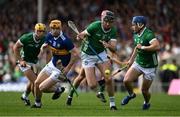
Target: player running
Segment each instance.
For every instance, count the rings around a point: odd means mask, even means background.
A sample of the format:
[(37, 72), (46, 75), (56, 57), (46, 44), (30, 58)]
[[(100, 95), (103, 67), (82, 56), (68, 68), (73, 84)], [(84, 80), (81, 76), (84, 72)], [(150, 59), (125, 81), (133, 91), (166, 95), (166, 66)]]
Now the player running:
[[(114, 13), (108, 10), (104, 10), (101, 14), (101, 21), (96, 21), (92, 23), (88, 26), (86, 30), (85, 30), (76, 36), (78, 40), (86, 38), (83, 44), (82, 45), (81, 51), (82, 67), (83, 67), (85, 71), (85, 75), (87, 80), (87, 82), (91, 89), (95, 89), (97, 85), (97, 83), (95, 73), (95, 67), (97, 67), (100, 71), (102, 75), (103, 78), (104, 76), (106, 83), (107, 91), (110, 98), (110, 109), (113, 110), (117, 110), (116, 106), (115, 105), (114, 93), (114, 89), (112, 81), (105, 73), (105, 70), (110, 69), (110, 62), (107, 57), (106, 48), (108, 48), (113, 51), (117, 50), (116, 49), (116, 32), (117, 34), (115, 27), (113, 27), (113, 23), (115, 18)], [(94, 49), (101, 58), (104, 61), (102, 62), (99, 58), (92, 50), (89, 46), (89, 45)]]
[[(77, 58), (78, 52), (76, 48), (75, 48), (71, 40), (62, 32), (62, 28), (61, 21), (59, 20), (52, 20), (49, 26), (51, 31), (47, 34), (45, 43), (44, 43), (42, 47), (42, 52), (44, 49), (45, 48), (50, 49), (52, 53), (52, 57), (50, 62), (42, 69), (37, 78), (35, 82), (35, 104), (31, 107), (34, 108), (41, 108), (42, 104), (41, 102), (42, 92), (54, 92), (54, 94), (52, 97), (52, 99), (56, 99), (60, 97), (60, 95), (64, 92), (65, 88), (60, 86), (56, 86), (56, 84), (60, 79), (58, 78), (62, 78), (62, 73), (65, 74), (67, 74), (70, 69), (72, 65), (75, 61), (73, 61)], [(63, 65), (63, 72), (61, 69)]]
[(132, 27), (131, 27), (134, 33), (134, 36), (135, 48), (132, 55), (127, 63), (131, 66), (130, 67), (127, 72), (123, 81), (124, 84), (129, 94), (129, 95), (124, 98), (121, 103), (121, 105), (126, 105), (132, 99), (136, 97), (136, 95), (133, 91), (132, 85), (131, 85), (134, 80), (137, 80), (140, 75), (143, 75), (142, 89), (141, 89), (144, 99), (144, 103), (142, 109), (145, 110), (149, 109), (150, 107), (150, 103), (149, 103), (151, 95), (150, 96), (149, 89), (150, 87), (154, 78), (156, 77), (156, 70), (158, 65), (157, 54), (157, 50), (161, 49), (160, 48), (159, 42), (155, 36), (153, 31), (152, 31), (146, 27), (146, 22), (147, 24), (146, 18), (143, 16), (134, 16), (132, 20)]
[(26, 85), (26, 89), (20, 98), (24, 101), (25, 105), (30, 105), (30, 99), (29, 101), (28, 96), (32, 90), (32, 92), (34, 92), (33, 87), (34, 81), (36, 80), (37, 74), (34, 70), (36, 69), (37, 71), (36, 64), (38, 61), (38, 57), (40, 50), (41, 47), (44, 42), (45, 38), (45, 29), (46, 29), (45, 25), (41, 23), (37, 23), (35, 26), (35, 28), (34, 32), (32, 32), (22, 35), (19, 39), (15, 44), (13, 48), (16, 59), (17, 61), (18, 59), (18, 65), (20, 69), (28, 79), (29, 81), (27, 87)]
[[(73, 86), (77, 89), (79, 87), (80, 83), (84, 81), (86, 77), (85, 76), (85, 72), (83, 67), (82, 66), (78, 75), (74, 80), (73, 82)], [(101, 101), (105, 103), (106, 102), (107, 102), (103, 93), (105, 89), (105, 80), (103, 79), (99, 80), (98, 82), (100, 89), (99, 87), (99, 91), (96, 96), (99, 98), (100, 98)], [(74, 90), (72, 87), (68, 96), (66, 104), (70, 106), (72, 103), (73, 98)]]

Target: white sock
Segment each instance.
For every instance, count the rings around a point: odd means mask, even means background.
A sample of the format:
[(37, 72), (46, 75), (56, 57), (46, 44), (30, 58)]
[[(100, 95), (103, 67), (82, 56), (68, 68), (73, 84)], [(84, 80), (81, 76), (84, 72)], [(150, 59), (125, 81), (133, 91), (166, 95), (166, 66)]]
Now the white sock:
[(24, 99), (28, 99), (28, 97), (25, 91), (22, 95), (22, 96)]
[(115, 100), (114, 102), (115, 98), (113, 97), (109, 97), (110, 103), (110, 107), (115, 106)]
[(39, 102), (35, 102), (36, 107), (37, 106), (41, 106), (41, 103)]

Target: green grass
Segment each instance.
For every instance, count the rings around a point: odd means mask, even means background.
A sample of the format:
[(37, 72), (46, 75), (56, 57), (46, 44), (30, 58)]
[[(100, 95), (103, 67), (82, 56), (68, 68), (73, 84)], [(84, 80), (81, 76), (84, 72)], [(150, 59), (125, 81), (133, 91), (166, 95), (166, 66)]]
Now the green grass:
[[(0, 116), (180, 116), (180, 96), (169, 96), (165, 94), (154, 94), (153, 93), (151, 102), (152, 102), (150, 110), (146, 111), (141, 111), (143, 100), (142, 95), (137, 95), (137, 97), (127, 105), (122, 107), (120, 104), (121, 99), (125, 96), (125, 93), (117, 93), (116, 96), (116, 102), (118, 109), (117, 111), (113, 112), (109, 110), (109, 103), (101, 103), (100, 100), (95, 97), (95, 93), (80, 93), (79, 97), (74, 97), (73, 104), (72, 106), (66, 106), (66, 101), (67, 93), (63, 94), (61, 98), (55, 101), (51, 100), (51, 98), (52, 94), (45, 94), (43, 97), (42, 102), (43, 100), (43, 105), (41, 109), (33, 109), (29, 107), (25, 107), (20, 99), (20, 97), (21, 93), (9, 92), (0, 92)], [(30, 99), (33, 100), (33, 98), (31, 95)]]

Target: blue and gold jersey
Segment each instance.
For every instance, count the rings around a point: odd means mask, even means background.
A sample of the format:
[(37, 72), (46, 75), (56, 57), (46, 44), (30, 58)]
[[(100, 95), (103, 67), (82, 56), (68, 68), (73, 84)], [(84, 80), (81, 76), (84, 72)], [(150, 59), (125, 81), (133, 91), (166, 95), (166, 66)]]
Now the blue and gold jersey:
[(62, 31), (58, 37), (53, 37), (51, 33), (49, 32), (47, 35), (45, 43), (47, 43), (48, 44), (50, 49), (51, 49), (53, 55), (52, 60), (52, 61), (55, 67), (57, 62), (60, 59), (62, 63), (62, 64), (64, 67), (67, 66), (71, 58), (71, 56), (70, 49), (71, 51), (74, 47), (74, 46), (70, 38), (68, 38)]

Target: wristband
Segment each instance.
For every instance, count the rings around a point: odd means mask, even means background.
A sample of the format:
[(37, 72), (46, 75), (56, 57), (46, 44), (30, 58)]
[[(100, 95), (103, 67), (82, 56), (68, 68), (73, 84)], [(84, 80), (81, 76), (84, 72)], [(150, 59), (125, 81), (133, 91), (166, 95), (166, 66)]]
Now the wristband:
[(145, 46), (141, 46), (142, 51), (144, 48), (145, 50)]

